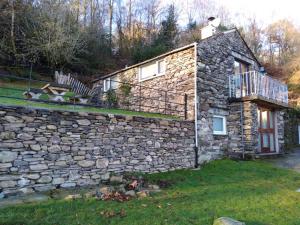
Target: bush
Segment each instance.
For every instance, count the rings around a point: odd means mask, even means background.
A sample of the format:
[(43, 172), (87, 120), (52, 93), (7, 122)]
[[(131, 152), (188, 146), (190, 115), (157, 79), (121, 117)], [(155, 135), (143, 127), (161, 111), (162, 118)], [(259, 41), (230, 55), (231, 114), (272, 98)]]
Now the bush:
[(106, 96), (107, 106), (111, 108), (116, 108), (118, 104), (118, 100), (115, 90), (110, 89), (110, 91), (109, 89), (106, 93)]

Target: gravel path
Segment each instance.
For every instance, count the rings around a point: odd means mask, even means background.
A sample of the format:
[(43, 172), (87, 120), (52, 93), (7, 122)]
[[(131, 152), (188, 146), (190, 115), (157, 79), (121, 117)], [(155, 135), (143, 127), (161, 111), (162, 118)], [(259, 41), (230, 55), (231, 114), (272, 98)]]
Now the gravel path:
[(281, 157), (274, 159), (267, 159), (266, 161), (270, 162), (276, 166), (283, 168), (286, 168), (291, 169), (295, 171), (300, 172), (300, 148), (296, 148), (294, 151)]

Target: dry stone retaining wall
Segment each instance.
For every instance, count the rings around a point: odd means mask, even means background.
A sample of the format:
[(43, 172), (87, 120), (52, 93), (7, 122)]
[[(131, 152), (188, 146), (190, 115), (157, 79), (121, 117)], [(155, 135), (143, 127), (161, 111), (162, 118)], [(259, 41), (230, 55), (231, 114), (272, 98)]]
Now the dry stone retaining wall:
[(195, 158), (194, 151), (194, 124), (190, 121), (181, 121), (127, 116), (107, 115), (88, 113), (54, 111), (35, 109), (35, 110), (18, 107), (8, 107), (0, 106), (0, 192), (5, 195), (17, 192), (45, 191), (59, 187), (71, 187), (97, 184), (109, 178), (110, 173), (135, 172), (156, 172), (193, 167)]

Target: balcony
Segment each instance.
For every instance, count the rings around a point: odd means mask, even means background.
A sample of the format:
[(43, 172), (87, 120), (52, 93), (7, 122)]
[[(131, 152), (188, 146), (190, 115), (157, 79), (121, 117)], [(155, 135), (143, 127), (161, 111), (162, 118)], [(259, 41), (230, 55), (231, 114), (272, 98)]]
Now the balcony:
[(242, 100), (264, 101), (264, 102), (285, 107), (289, 106), (288, 105), (288, 89), (287, 85), (283, 84), (283, 83), (267, 75), (265, 75), (256, 71), (250, 71), (242, 74), (232, 75), (229, 76), (229, 96), (231, 101)]

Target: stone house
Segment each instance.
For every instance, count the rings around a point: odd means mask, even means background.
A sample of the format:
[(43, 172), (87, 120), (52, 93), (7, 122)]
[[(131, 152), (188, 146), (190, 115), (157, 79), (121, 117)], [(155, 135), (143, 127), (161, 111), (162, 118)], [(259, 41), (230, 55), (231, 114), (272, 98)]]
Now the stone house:
[[(194, 121), (196, 150), (199, 164), (219, 157), (225, 154), (252, 155), (262, 155), (277, 154), (283, 151), (284, 141), (284, 111), (288, 104), (288, 93), (286, 85), (272, 78), (265, 73), (259, 62), (249, 48), (238, 30), (234, 29), (223, 32), (215, 32), (215, 29), (211, 29), (211, 34), (207, 35), (206, 28), (206, 37), (198, 42), (179, 48), (143, 62), (130, 66), (94, 80), (94, 86), (102, 88), (105, 94), (109, 89), (119, 93), (124, 83), (132, 85), (130, 89), (131, 98), (128, 98), (127, 109), (171, 114), (180, 116), (184, 115), (185, 119)], [(123, 103), (119, 105), (124, 108)]]

